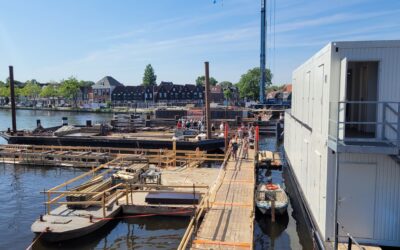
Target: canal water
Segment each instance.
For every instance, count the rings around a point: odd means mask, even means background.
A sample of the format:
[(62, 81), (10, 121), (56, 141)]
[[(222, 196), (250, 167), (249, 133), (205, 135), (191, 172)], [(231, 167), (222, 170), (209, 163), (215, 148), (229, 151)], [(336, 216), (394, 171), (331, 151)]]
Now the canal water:
[[(40, 215), (44, 213), (44, 196), (39, 192), (54, 186), (83, 173), (84, 170), (71, 168), (14, 166), (0, 163), (0, 249), (25, 249), (35, 237), (30, 230), (31, 223)], [(103, 249), (107, 250), (116, 249), (176, 249), (189, 221), (189, 218), (169, 217), (157, 217), (133, 218), (113, 221), (96, 233), (77, 240), (55, 244), (51, 244), (39, 241), (35, 244), (33, 249), (40, 249), (44, 250), (57, 249)], [(302, 216), (290, 203), (288, 209), (288, 214), (275, 223), (270, 223), (270, 218), (257, 215), (255, 226), (255, 249), (312, 249), (311, 241)], [(69, 124), (85, 124), (86, 120), (99, 121), (110, 120), (112, 114), (18, 110), (17, 111), (17, 125), (19, 129), (32, 129), (36, 127), (36, 120), (40, 119), (44, 127), (60, 125), (63, 117), (68, 117)], [(0, 130), (5, 130), (11, 126), (10, 111), (6, 110), (0, 110)], [(282, 150), (282, 146), (277, 146), (275, 140), (270, 138), (264, 138), (261, 145), (263, 149), (273, 150), (276, 148)], [(286, 180), (284, 171), (272, 171), (273, 180), (290, 187), (290, 183)], [(266, 180), (266, 171), (260, 171), (258, 175), (260, 180)], [(2, 138), (0, 143), (7, 143)], [(291, 201), (297, 197), (290, 197)]]
[(255, 249), (272, 249), (276, 250), (291, 249), (314, 249), (310, 232), (306, 225), (304, 215), (300, 211), (298, 198), (293, 195), (293, 186), (288, 175), (287, 166), (283, 158), (283, 145), (277, 142), (276, 137), (265, 137), (260, 140), (260, 150), (279, 151), (282, 159), (283, 159), (283, 165), (282, 169), (268, 171), (264, 169), (259, 169), (257, 175), (257, 181), (260, 183), (267, 183), (268, 180), (272, 179), (272, 182), (279, 184), (285, 189), (289, 197), (289, 202), (287, 210), (287, 213), (277, 217), (275, 222), (271, 222), (271, 217), (263, 215), (257, 211), (256, 215), (255, 232), (254, 236), (255, 242)]

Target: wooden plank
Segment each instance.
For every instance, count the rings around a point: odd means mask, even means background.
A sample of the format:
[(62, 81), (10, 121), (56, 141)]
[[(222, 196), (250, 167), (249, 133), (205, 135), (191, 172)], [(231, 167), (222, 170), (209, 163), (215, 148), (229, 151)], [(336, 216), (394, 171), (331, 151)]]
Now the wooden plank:
[[(210, 202), (211, 206), (207, 211), (192, 243), (192, 248), (209, 248), (228, 249), (245, 247), (246, 248), (252, 248), (253, 236), (254, 200), (255, 172), (254, 165), (254, 150), (249, 150), (249, 160), (241, 160), (242, 150), (240, 147), (239, 152), (239, 160), (237, 161), (230, 159), (227, 163), (221, 183), (216, 191), (214, 200)], [(237, 185), (239, 184), (250, 184), (248, 185)]]

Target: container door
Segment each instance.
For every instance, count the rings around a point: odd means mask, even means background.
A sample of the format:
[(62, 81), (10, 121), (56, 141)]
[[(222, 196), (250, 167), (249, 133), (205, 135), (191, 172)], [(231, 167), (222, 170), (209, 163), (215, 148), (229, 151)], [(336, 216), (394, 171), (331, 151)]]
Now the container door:
[[(339, 100), (342, 101), (346, 101), (346, 97), (347, 79), (347, 58), (343, 58), (341, 61), (340, 77), (340, 81)], [(339, 112), (338, 122), (344, 122), (345, 120), (345, 108), (344, 104), (340, 104), (339, 106), (338, 104)], [(345, 125), (343, 124), (338, 124), (338, 139), (342, 140), (344, 139), (344, 135)]]
[(339, 236), (344, 236), (348, 233), (355, 237), (367, 239), (373, 238), (374, 224), (375, 190), (376, 168), (376, 164), (350, 163), (341, 163), (339, 174), (339, 188), (338, 211), (338, 219), (340, 224), (343, 225), (345, 230), (339, 232)]

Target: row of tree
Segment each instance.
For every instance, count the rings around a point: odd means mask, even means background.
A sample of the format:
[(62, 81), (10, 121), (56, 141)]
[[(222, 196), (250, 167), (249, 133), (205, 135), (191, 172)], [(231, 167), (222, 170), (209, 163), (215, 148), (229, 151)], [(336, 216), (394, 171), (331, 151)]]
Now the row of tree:
[[(48, 98), (54, 101), (57, 98), (61, 97), (72, 102), (76, 106), (81, 86), (82, 87), (89, 86), (93, 84), (93, 82), (83, 81), (79, 81), (74, 77), (70, 77), (59, 82), (61, 83), (53, 82), (42, 88), (36, 80), (28, 80), (27, 82), (23, 83), (17, 81), (15, 88), (15, 93), (17, 97), (25, 97), (30, 100), (34, 102), (40, 97)], [(5, 83), (0, 81), (0, 97), (10, 97), (9, 79), (7, 79)]]
[[(232, 92), (230, 87), (235, 86), (239, 89), (240, 98), (245, 98), (251, 100), (257, 100), (259, 97), (259, 83), (261, 75), (260, 68), (256, 67), (249, 70), (244, 74), (241, 77), (238, 83), (234, 84), (228, 81), (219, 82), (224, 92), (225, 98), (229, 100), (232, 96)], [(143, 85), (146, 86), (156, 84), (156, 76), (153, 67), (149, 63), (145, 69), (143, 80)], [(266, 71), (266, 83), (268, 87), (266, 91), (270, 91), (280, 88), (276, 86), (272, 86), (272, 74), (268, 68)], [(204, 85), (205, 80), (205, 76), (199, 76), (196, 80), (196, 85)], [(214, 77), (210, 77), (210, 86), (217, 86), (218, 82)]]
[[(54, 101), (55, 98), (62, 97), (73, 102), (76, 107), (79, 92), (81, 87), (89, 86), (95, 83), (86, 81), (80, 81), (73, 77), (63, 80), (59, 83), (53, 82), (43, 88), (41, 88), (38, 82), (34, 79), (23, 83), (16, 81), (16, 85), (21, 86), (22, 87), (16, 87), (15, 91), (17, 96), (22, 96), (34, 101), (35, 102), (38, 97), (49, 98)], [(259, 94), (260, 68), (256, 67), (247, 71), (246, 73), (242, 75), (238, 83), (234, 84), (228, 81), (223, 81), (219, 83), (215, 78), (210, 77), (210, 85), (213, 86), (220, 85), (224, 92), (224, 96), (229, 101), (232, 97), (232, 92), (231, 87), (236, 86), (239, 91), (240, 98), (245, 98), (249, 100), (258, 100)], [(142, 85), (146, 86), (156, 84), (157, 77), (151, 64), (148, 64), (145, 69)], [(0, 81), (0, 97), (6, 97), (10, 96), (9, 79), (7, 79), (5, 83)], [(267, 86), (271, 85), (272, 73), (267, 68), (266, 73), (266, 80)], [(205, 80), (205, 76), (199, 76), (196, 80), (196, 85), (204, 85)], [(275, 86), (271, 86), (266, 90), (273, 90), (279, 88)]]

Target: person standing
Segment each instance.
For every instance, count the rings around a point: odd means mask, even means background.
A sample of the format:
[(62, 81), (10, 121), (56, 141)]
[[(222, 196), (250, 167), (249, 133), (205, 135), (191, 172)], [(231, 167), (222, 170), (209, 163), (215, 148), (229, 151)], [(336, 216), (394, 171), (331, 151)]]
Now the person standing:
[(177, 127), (177, 129), (181, 129), (182, 128), (182, 124), (181, 120), (178, 120)]
[(223, 133), (224, 131), (224, 124), (222, 121), (219, 128), (221, 130), (219, 131)]
[(238, 159), (237, 158), (238, 145), (237, 138), (237, 137), (236, 134), (234, 138), (232, 138), (231, 143), (232, 148), (231, 155), (232, 155), (234, 160)]
[(244, 139), (243, 148), (243, 159), (248, 159), (248, 152), (249, 146), (249, 142), (248, 138), (246, 138)]

